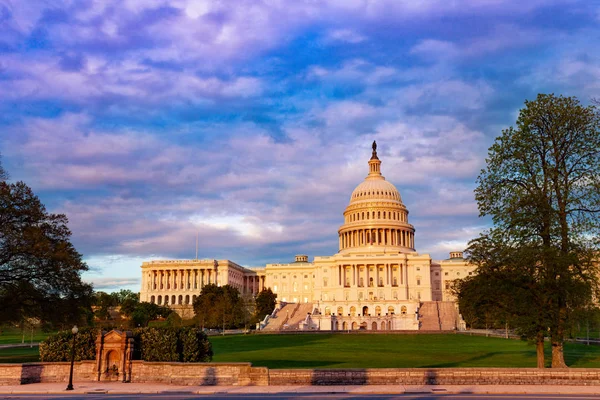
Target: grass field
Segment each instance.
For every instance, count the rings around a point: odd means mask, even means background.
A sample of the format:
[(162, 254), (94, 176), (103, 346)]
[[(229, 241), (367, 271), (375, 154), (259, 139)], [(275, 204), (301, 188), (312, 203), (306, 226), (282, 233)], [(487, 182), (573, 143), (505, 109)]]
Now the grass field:
[(24, 333), (24, 339), (25, 343), (29, 343), (32, 339), (33, 343), (45, 340), (48, 336), (53, 334), (57, 332), (43, 332), (39, 329), (33, 331), (33, 336), (31, 330), (26, 330), (23, 333), (19, 328), (3, 326), (0, 329), (0, 344), (18, 344), (22, 343)]
[(18, 363), (35, 362), (39, 361), (39, 348), (35, 346), (31, 348), (30, 347), (8, 348), (0, 348), (0, 363)]
[[(462, 367), (536, 367), (535, 348), (523, 341), (475, 336), (449, 335), (319, 335), (262, 335), (211, 337), (215, 355), (213, 361), (218, 362), (249, 361), (258, 366), (266, 366), (272, 368), (349, 368)], [(600, 346), (590, 346), (566, 343), (566, 360), (568, 365), (575, 367), (600, 367)], [(550, 349), (548, 344), (547, 349), (547, 360), (549, 364)]]
[[(251, 362), (256, 366), (265, 366), (271, 368), (393, 368), (418, 367), (422, 368), (447, 367), (536, 367), (535, 347), (519, 340), (458, 335), (361, 335), (315, 334), (313, 335), (258, 335), (214, 336), (210, 338), (215, 353), (213, 362)], [(567, 364), (572, 367), (589, 367), (600, 368), (600, 346), (566, 343), (565, 347)], [(12, 362), (33, 362), (39, 360), (38, 348), (20, 348), (0, 349), (0, 363)], [(548, 344), (546, 353), (548, 366), (550, 361), (550, 349)]]

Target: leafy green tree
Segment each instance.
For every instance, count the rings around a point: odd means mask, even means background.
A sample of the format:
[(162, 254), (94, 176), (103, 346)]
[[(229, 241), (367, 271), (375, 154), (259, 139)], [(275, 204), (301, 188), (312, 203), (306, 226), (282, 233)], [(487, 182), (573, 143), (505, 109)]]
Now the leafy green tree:
[(222, 328), (229, 329), (243, 326), (247, 318), (244, 302), (237, 289), (231, 285), (219, 286), (212, 284), (204, 286), (200, 294), (193, 303), (193, 308), (200, 326), (208, 328)]
[[(498, 257), (507, 254), (519, 257), (502, 276), (508, 287), (514, 283), (529, 287), (534, 300), (526, 296), (519, 306), (532, 308), (529, 318), (522, 319), (522, 332), (528, 332), (527, 337), (535, 336), (539, 344), (545, 334), (549, 334), (552, 347), (552, 367), (564, 367), (563, 341), (568, 333), (573, 311), (586, 305), (598, 288), (598, 276), (594, 258), (597, 254), (600, 204), (600, 115), (594, 106), (582, 106), (576, 98), (540, 94), (535, 101), (526, 101), (525, 106), (520, 112), (515, 128), (511, 127), (503, 131), (489, 150), (486, 168), (481, 171), (475, 193), (481, 216), (491, 215), (495, 226), (470, 245), (470, 260), (479, 266), (479, 274), (499, 264)], [(491, 240), (496, 248), (481, 244)]]
[(22, 182), (10, 184), (5, 181), (0, 181), (0, 305), (0, 322), (19, 322), (28, 318), (37, 318), (44, 322), (54, 322), (60, 324), (80, 323), (85, 308), (91, 305), (91, 286), (81, 281), (81, 273), (88, 269), (81, 256), (70, 242), (71, 233), (67, 226), (67, 216), (60, 214), (50, 214), (28, 186)]
[(148, 323), (159, 318), (167, 318), (173, 311), (167, 307), (148, 302), (140, 302), (131, 313), (131, 322), (134, 327), (144, 327), (148, 326)]
[(267, 288), (258, 293), (255, 300), (256, 305), (255, 314), (257, 320), (259, 321), (263, 319), (267, 315), (271, 314), (275, 308), (277, 295), (269, 288)]

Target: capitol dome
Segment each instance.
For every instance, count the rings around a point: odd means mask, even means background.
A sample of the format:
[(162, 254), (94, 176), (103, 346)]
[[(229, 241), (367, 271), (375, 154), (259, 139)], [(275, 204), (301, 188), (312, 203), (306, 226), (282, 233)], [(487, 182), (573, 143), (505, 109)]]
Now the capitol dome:
[(354, 190), (351, 195), (349, 204), (344, 213), (345, 222), (338, 231), (340, 239), (340, 253), (352, 253), (376, 250), (386, 253), (393, 252), (414, 252), (414, 227), (408, 223), (408, 211), (403, 203), (399, 192), (393, 184), (385, 180), (380, 168), (381, 164), (376, 151), (377, 145), (373, 141), (373, 152), (369, 163), (369, 175)]

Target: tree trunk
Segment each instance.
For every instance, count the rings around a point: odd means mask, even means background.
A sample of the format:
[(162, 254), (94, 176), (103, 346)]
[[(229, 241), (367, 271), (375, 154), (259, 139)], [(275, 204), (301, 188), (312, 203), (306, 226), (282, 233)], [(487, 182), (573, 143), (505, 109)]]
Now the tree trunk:
[(537, 368), (541, 368), (541, 369), (545, 368), (545, 364), (544, 345), (544, 336), (538, 334), (536, 343), (537, 363)]
[(564, 360), (564, 354), (563, 345), (562, 341), (558, 341), (552, 340), (552, 365), (551, 363), (552, 368), (568, 368)]

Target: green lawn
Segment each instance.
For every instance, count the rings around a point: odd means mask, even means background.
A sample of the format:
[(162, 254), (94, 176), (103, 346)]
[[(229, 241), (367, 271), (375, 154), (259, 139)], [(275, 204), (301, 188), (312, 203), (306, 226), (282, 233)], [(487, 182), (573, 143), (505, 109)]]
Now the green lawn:
[[(536, 367), (535, 348), (523, 341), (460, 335), (351, 335), (317, 334), (315, 335), (261, 335), (210, 337), (215, 355), (213, 361), (219, 362), (250, 361), (253, 365), (277, 368), (393, 368), (420, 367), (424, 368), (443, 367)], [(600, 346), (590, 346), (566, 343), (566, 363), (573, 367), (600, 367)], [(549, 364), (550, 349), (548, 344), (546, 356)]]
[[(272, 368), (395, 368), (416, 367), (427, 368), (442, 367), (536, 367), (535, 347), (519, 340), (459, 335), (344, 335), (338, 334), (262, 335), (214, 336), (210, 337), (215, 355), (212, 361), (219, 362), (251, 362), (256, 366), (264, 366)], [(589, 367), (600, 368), (600, 346), (567, 343), (565, 347), (567, 364), (572, 367)], [(22, 348), (0, 349), (0, 363), (13, 362), (33, 362), (39, 360), (38, 348)], [(550, 348), (547, 344), (546, 360), (548, 365), (550, 361)]]
[[(23, 332), (19, 328), (3, 326), (0, 329), (0, 344), (18, 344), (22, 343), (23, 339)], [(32, 339), (33, 343), (45, 340), (48, 336), (53, 334), (57, 332), (44, 332), (39, 329), (35, 330), (34, 328), (33, 337), (30, 330), (25, 330), (24, 335), (24, 339), (25, 343), (29, 343)]]
[(0, 363), (18, 363), (35, 362), (39, 361), (39, 348), (35, 346), (31, 348), (30, 347), (8, 348), (0, 348)]

